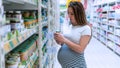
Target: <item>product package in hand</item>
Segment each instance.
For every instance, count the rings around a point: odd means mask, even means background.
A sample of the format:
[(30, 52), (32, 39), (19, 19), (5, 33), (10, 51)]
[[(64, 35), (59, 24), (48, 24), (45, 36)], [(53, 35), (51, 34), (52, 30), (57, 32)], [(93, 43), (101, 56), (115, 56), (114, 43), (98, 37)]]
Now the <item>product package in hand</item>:
[[(56, 30), (55, 35), (57, 33), (61, 33), (61, 31), (60, 30)], [(61, 42), (58, 42), (59, 45), (61, 45)]]

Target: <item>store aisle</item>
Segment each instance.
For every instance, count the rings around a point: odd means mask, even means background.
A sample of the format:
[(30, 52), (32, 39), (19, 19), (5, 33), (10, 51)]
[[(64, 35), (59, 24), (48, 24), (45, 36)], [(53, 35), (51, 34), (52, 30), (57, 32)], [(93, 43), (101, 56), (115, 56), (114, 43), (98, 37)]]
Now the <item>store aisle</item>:
[[(85, 57), (88, 68), (119, 68), (120, 66), (120, 57), (118, 56), (110, 50), (100, 42), (94, 38), (92, 38), (91, 41), (87, 47), (85, 51)], [(60, 64), (58, 63), (57, 59), (56, 59), (54, 68), (61, 68)], [(61, 46), (58, 46), (58, 50), (60, 47)]]
[(91, 42), (90, 42), (85, 51), (85, 55), (86, 61), (88, 68), (119, 68), (120, 66), (120, 57), (118, 56), (110, 50), (100, 42), (94, 38), (92, 38)]

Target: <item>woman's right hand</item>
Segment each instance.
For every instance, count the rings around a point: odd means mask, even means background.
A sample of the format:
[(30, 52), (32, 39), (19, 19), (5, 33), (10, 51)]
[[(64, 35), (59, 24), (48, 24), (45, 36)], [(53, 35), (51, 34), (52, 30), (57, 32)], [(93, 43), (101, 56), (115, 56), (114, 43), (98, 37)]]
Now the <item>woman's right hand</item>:
[(61, 45), (61, 43), (57, 38), (58, 34), (57, 36), (58, 33), (54, 33), (54, 38), (56, 42), (56, 43)]

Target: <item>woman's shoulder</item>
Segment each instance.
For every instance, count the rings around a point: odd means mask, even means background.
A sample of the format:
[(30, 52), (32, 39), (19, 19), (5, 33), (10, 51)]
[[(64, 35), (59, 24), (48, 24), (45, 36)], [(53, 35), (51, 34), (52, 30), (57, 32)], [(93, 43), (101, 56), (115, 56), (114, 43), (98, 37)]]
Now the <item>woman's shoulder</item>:
[(85, 25), (83, 26), (77, 28), (84, 29), (91, 29), (89, 25)]
[(88, 25), (85, 25), (84, 28), (86, 29), (90, 29), (92, 28)]
[(90, 31), (91, 33), (91, 29), (89, 25), (85, 25), (83, 26), (78, 28), (77, 31), (81, 32), (85, 32), (83, 31), (88, 32)]
[(75, 29), (79, 31), (88, 30), (90, 30), (91, 29), (89, 25), (85, 25), (83, 26), (73, 26), (73, 29)]

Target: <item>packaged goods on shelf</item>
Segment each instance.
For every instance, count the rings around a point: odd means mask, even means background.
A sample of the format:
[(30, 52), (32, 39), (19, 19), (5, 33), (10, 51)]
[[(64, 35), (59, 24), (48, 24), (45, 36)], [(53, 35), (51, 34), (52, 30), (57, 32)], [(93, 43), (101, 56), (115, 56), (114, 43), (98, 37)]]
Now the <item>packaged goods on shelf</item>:
[(109, 13), (108, 17), (111, 18), (115, 18), (115, 12), (110, 12), (112, 13)]
[(119, 27), (120, 27), (120, 19), (118, 20), (117, 21), (115, 25)]
[(21, 11), (6, 11), (5, 15), (6, 13), (6, 18), (13, 20), (16, 19), (14, 20), (19, 21), (23, 18), (22, 17)]
[(103, 11), (105, 11), (109, 10), (109, 6), (108, 8), (107, 4), (103, 5), (103, 8), (104, 6)]
[(114, 32), (114, 27), (113, 26), (109, 26), (108, 29), (109, 30), (107, 31)]
[(26, 19), (24, 20), (25, 22), (24, 23), (26, 28), (31, 28), (35, 26), (36, 26), (37, 22), (38, 23), (36, 18), (36, 20), (34, 19)]
[[(96, 0), (95, 3), (98, 3), (94, 5), (94, 11), (92, 12), (96, 11), (98, 12), (93, 14), (97, 14), (99, 15), (95, 17), (97, 17), (95, 23), (97, 23), (97, 26), (94, 26), (98, 28), (99, 29), (92, 29), (95, 31), (100, 32), (101, 36), (100, 38), (99, 33), (96, 33), (98, 35), (96, 37), (107, 44), (104, 45), (107, 45), (112, 51), (117, 52), (116, 50), (116, 46), (118, 46), (120, 41), (119, 40), (120, 36), (119, 38), (119, 31), (120, 33), (119, 28), (119, 15), (120, 17), (119, 12), (120, 14), (119, 10), (118, 6), (119, 8), (118, 4), (119, 5), (118, 1), (114, 0), (104, 1), (103, 3), (102, 0), (100, 4), (99, 1)], [(105, 40), (103, 39), (106, 38)], [(93, 33), (95, 34), (95, 32)], [(100, 10), (101, 9), (103, 10)]]
[(109, 20), (109, 24), (113, 26), (116, 24), (116, 20)]
[(47, 5), (48, 4), (48, 0), (42, 0), (42, 4)]
[(103, 36), (102, 37), (101, 35), (100, 39), (104, 44), (106, 40)]
[[(43, 68), (43, 65), (47, 67), (49, 67), (50, 66), (50, 68), (54, 66), (53, 65), (53, 63), (55, 63), (50, 61), (54, 59), (51, 59), (51, 60), (44, 56), (46, 55), (47, 54), (47, 56), (50, 55), (52, 54), (47, 53), (48, 47), (47, 49), (47, 47), (52, 45), (52, 41), (54, 40), (50, 39), (51, 41), (49, 42), (48, 43), (49, 38), (46, 37), (50, 34), (47, 32), (54, 30), (55, 21), (56, 23), (58, 18), (60, 17), (57, 14), (54, 9), (56, 9), (57, 10), (59, 6), (56, 5), (57, 1), (51, 0), (15, 0), (0, 0), (1, 1), (3, 1), (3, 3), (0, 3), (0, 5), (3, 5), (2, 8), (4, 7), (6, 9), (2, 10), (4, 11), (4, 13), (0, 15), (0, 22), (4, 20), (4, 22), (0, 23), (0, 29), (2, 25), (3, 26), (10, 25), (10, 32), (6, 35), (7, 40), (5, 40), (5, 43), (2, 39), (2, 46), (3, 46), (1, 50), (0, 48), (0, 53), (2, 49), (3, 51), (2, 57), (2, 63), (0, 58), (0, 68), (35, 68), (38, 66), (39, 68)], [(46, 60), (44, 61), (41, 61), (41, 57), (45, 57)], [(47, 26), (47, 29), (43, 30), (41, 29), (45, 26)], [(39, 32), (39, 38), (38, 40), (38, 35), (32, 35), (34, 34), (38, 34)], [(34, 62), (38, 60), (40, 62), (36, 63)], [(1, 34), (1, 30), (0, 33), (0, 37), (2, 37)], [(44, 25), (41, 23), (45, 22)], [(44, 40), (41, 39), (43, 36)], [(45, 64), (41, 64), (41, 62), (42, 62)], [(1, 40), (0, 38), (0, 42), (1, 44)], [(19, 56), (15, 55), (18, 54)], [(43, 11), (40, 10), (43, 9)], [(43, 35), (40, 34), (43, 33)], [(52, 64), (51, 66), (49, 64)], [(43, 43), (44, 45), (41, 44)], [(5, 33), (4, 31), (3, 33)], [(44, 55), (42, 54), (44, 53)], [(1, 53), (0, 55), (1, 57)], [(51, 8), (48, 8), (49, 7)], [(42, 52), (43, 50), (43, 53)]]
[(43, 31), (42, 34), (43, 35), (42, 38), (44, 41), (45, 37), (47, 37), (48, 29), (48, 27), (46, 26), (42, 28)]
[(115, 10), (116, 14), (116, 19), (120, 19), (120, 9), (117, 9)]
[(10, 28), (12, 27), (9, 25), (5, 25), (1, 27), (0, 28), (0, 36), (2, 41), (5, 42), (8, 40), (7, 34), (12, 31), (11, 30)]
[(115, 31), (115, 35), (116, 35), (120, 36), (120, 28), (116, 28)]
[(20, 32), (24, 30), (24, 26), (22, 16), (21, 11), (6, 11), (5, 13), (6, 17), (6, 21), (8, 25), (9, 23), (11, 26), (11, 30), (13, 31), (18, 30)]
[[(37, 48), (37, 42), (36, 44), (38, 37), (37, 35), (34, 35), (31, 37), (26, 41), (16, 48), (6, 56), (6, 62), (8, 65), (6, 66), (9, 66), (9, 64), (13, 66), (17, 66), (18, 68), (18, 64), (21, 62), (26, 61), (28, 60), (31, 55), (32, 57), (33, 52), (35, 52)], [(10, 62), (13, 62), (13, 64), (8, 63)], [(37, 54), (37, 53), (36, 52), (36, 54)], [(12, 59), (12, 60), (11, 61), (11, 59)]]
[(118, 45), (120, 45), (120, 37), (116, 36), (115, 37), (115, 43)]
[(24, 11), (26, 12), (22, 12), (24, 13), (22, 14), (24, 19), (24, 23), (26, 28), (31, 28), (37, 24), (38, 24), (37, 15), (36, 16), (36, 11), (30, 11), (32, 12), (28, 11)]
[(9, 68), (17, 68), (20, 61), (20, 55), (16, 53), (13, 53), (6, 56), (6, 67)]
[(9, 68), (17, 68), (18, 66), (18, 62), (17, 61), (12, 59), (13, 60), (6, 61), (6, 67)]
[(101, 27), (106, 30), (108, 29), (108, 26), (106, 25), (102, 25)]
[(109, 40), (107, 42), (107, 46), (112, 47), (110, 48), (114, 49), (114, 42), (113, 42)]
[(37, 13), (37, 11), (26, 11), (22, 12), (22, 15), (24, 19), (37, 19), (38, 18)]

